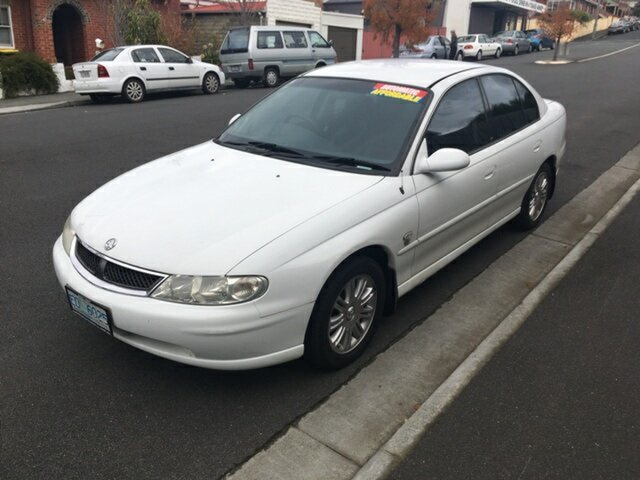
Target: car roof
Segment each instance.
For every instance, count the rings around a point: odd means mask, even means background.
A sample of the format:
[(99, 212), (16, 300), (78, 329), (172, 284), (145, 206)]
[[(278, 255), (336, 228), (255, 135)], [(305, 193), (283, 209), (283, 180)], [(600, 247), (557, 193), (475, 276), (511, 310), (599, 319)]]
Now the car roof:
[(367, 60), (341, 63), (309, 71), (305, 76), (320, 77), (347, 78), (366, 80), (427, 88), (441, 79), (466, 71), (475, 70), (486, 72), (505, 72), (506, 70), (485, 65), (445, 60), (430, 60), (405, 58), (387, 59)]

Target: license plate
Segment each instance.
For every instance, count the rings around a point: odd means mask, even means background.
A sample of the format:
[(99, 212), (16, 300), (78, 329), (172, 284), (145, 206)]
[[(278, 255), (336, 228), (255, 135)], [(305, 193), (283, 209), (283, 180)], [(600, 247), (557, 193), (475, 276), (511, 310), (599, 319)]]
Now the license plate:
[(90, 76), (90, 71), (80, 71), (80, 74), (81, 78), (89, 78)]
[(230, 72), (240, 72), (241, 68), (240, 66), (230, 66), (229, 69)]
[(93, 325), (108, 334), (112, 334), (110, 313), (108, 309), (93, 302), (67, 287), (66, 288), (67, 297), (72, 311), (78, 314)]

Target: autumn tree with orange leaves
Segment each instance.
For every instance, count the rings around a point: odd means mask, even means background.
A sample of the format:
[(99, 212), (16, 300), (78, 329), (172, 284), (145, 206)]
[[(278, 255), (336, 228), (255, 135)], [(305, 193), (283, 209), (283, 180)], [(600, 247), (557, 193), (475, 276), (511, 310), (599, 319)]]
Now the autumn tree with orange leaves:
[(563, 4), (556, 9), (552, 11), (547, 10), (537, 17), (539, 27), (543, 30), (548, 37), (554, 39), (557, 48), (555, 49), (553, 60), (557, 60), (561, 40), (570, 38), (578, 25), (586, 23), (590, 20), (589, 15), (584, 12), (570, 9), (567, 4)]
[(425, 39), (429, 33), (429, 27), (435, 15), (433, 7), (433, 0), (364, 0), (364, 16), (369, 19), (372, 28), (382, 39), (387, 44), (391, 38), (393, 49), (393, 57), (399, 57), (400, 40), (403, 35), (409, 43), (417, 44)]

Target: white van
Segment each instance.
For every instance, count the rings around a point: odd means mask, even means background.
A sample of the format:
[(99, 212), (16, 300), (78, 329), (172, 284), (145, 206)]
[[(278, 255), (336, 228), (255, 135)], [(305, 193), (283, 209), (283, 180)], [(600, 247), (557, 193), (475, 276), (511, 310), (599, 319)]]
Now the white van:
[(246, 88), (251, 81), (262, 81), (266, 87), (276, 87), (281, 78), (293, 77), (311, 69), (335, 63), (336, 53), (331, 43), (324, 39), (320, 33), (311, 29), (291, 26), (278, 25), (276, 26), (257, 26), (233, 28), (227, 34), (220, 49), (220, 58), (224, 74), (239, 88)]

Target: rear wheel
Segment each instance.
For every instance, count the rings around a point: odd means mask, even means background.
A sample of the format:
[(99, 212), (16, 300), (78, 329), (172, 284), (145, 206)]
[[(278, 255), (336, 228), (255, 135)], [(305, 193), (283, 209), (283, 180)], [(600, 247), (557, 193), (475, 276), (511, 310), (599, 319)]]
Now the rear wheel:
[(430, 58), (433, 59), (437, 59), (437, 54), (435, 53), (433, 53)]
[(476, 55), (476, 59), (477, 61), (481, 61), (482, 59), (482, 52), (483, 51), (479, 50)]
[(203, 82), (202, 89), (205, 94), (214, 94), (218, 92), (220, 87), (219, 77), (213, 72), (209, 72), (203, 77)]
[(272, 68), (265, 69), (263, 82), (265, 86), (269, 88), (273, 88), (277, 86), (280, 80), (279, 74), (276, 68)]
[(528, 48), (527, 53), (531, 53), (533, 49), (531, 44), (529, 44)]
[(145, 88), (143, 84), (140, 80), (136, 79), (129, 79), (124, 85), (122, 94), (129, 103), (138, 103), (143, 101), (146, 95)]
[(362, 354), (373, 335), (376, 324), (383, 311), (385, 296), (385, 276), (379, 264), (369, 257), (356, 257), (340, 267), (334, 272), (321, 291), (315, 304), (305, 337), (305, 358), (316, 366), (327, 369), (337, 369), (349, 364)]
[(502, 52), (500, 48), (497, 48), (495, 54), (495, 58), (500, 58)]
[(517, 56), (519, 53), (519, 47), (520, 46), (516, 45), (513, 52), (513, 55)]
[(553, 184), (552, 170), (548, 163), (544, 163), (536, 174), (522, 202), (520, 212), (517, 218), (517, 223), (524, 229), (532, 229), (539, 225), (541, 221), (543, 213), (547, 205)]
[(461, 50), (460, 52), (458, 52), (455, 58), (458, 61), (462, 61), (464, 58), (464, 56)]

